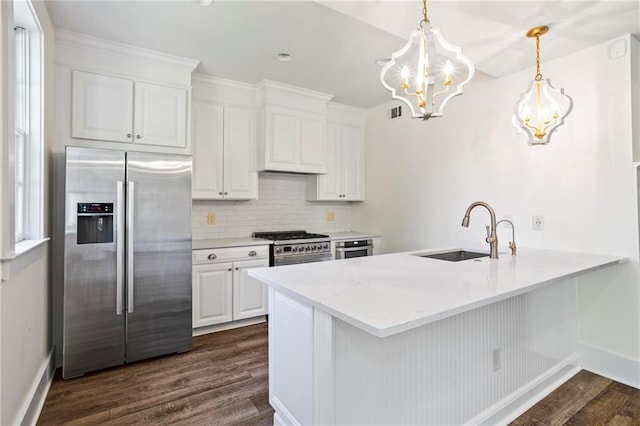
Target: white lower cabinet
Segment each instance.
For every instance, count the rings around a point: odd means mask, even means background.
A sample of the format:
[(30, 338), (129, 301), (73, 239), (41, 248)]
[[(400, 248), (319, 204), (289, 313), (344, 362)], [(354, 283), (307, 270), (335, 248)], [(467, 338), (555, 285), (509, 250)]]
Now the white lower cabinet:
[(193, 272), (192, 276), (193, 292), (192, 296), (193, 302), (193, 328), (217, 324), (232, 321), (232, 308), (233, 280), (232, 263), (219, 263), (221, 264), (203, 265), (193, 265)]
[(269, 267), (269, 262), (268, 259), (249, 261), (243, 261), (234, 263), (233, 279), (233, 320), (249, 318), (267, 314), (268, 294), (267, 286), (248, 275), (248, 270), (253, 268), (264, 267)]
[(268, 291), (266, 286), (248, 275), (248, 269), (269, 266), (268, 253), (268, 246), (254, 246), (199, 250), (193, 250), (193, 268), (192, 273), (193, 295), (193, 328), (204, 327), (267, 315), (268, 311)]

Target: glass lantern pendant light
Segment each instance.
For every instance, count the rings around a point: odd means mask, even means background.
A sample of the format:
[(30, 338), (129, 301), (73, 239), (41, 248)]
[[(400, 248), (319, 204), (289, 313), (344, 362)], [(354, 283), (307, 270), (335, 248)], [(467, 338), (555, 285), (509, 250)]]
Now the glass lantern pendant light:
[(442, 37), (438, 29), (433, 29), (427, 16), (427, 2), (423, 0), (423, 18), (418, 29), (412, 33), (406, 45), (401, 49), (393, 53), (390, 60), (383, 68), (380, 76), (383, 86), (392, 93), (392, 98), (403, 101), (409, 106), (413, 118), (420, 118), (426, 120), (432, 117), (439, 117), (443, 115), (443, 110), (448, 101), (455, 96), (462, 94), (462, 87), (470, 81), (474, 73), (473, 63), (462, 53), (460, 47), (454, 46), (446, 42)]
[(564, 123), (564, 119), (571, 111), (573, 104), (572, 98), (565, 94), (563, 89), (554, 89), (549, 79), (543, 79), (540, 69), (540, 37), (548, 32), (548, 26), (533, 27), (526, 33), (527, 37), (536, 38), (536, 76), (529, 84), (527, 91), (521, 94), (516, 104), (512, 121), (520, 134), (525, 133), (528, 137), (528, 145), (535, 145), (548, 144), (554, 131)]

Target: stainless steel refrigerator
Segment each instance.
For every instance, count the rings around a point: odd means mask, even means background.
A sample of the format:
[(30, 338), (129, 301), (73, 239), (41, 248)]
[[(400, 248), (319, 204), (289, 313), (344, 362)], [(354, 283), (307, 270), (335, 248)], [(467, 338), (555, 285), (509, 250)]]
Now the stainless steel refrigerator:
[(187, 351), (192, 348), (191, 279), (191, 157), (186, 156), (67, 147), (65, 185), (65, 243), (63, 343), (63, 378), (71, 378), (95, 370), (166, 354)]

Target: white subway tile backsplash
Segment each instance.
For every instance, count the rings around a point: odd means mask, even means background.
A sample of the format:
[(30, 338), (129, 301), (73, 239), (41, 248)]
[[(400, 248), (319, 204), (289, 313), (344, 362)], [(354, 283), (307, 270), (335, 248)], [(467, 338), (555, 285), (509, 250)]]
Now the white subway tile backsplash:
[[(311, 232), (351, 231), (351, 202), (306, 202), (306, 190), (307, 180), (306, 176), (280, 173), (264, 173), (259, 176), (259, 193), (258, 200), (242, 201), (218, 201), (194, 200), (192, 214), (193, 239), (241, 237), (249, 236), (253, 231), (268, 230), (281, 230), (304, 229)], [(216, 214), (216, 224), (210, 226), (207, 222), (207, 216), (210, 211)], [(335, 220), (327, 222), (327, 214), (330, 210), (335, 213)]]

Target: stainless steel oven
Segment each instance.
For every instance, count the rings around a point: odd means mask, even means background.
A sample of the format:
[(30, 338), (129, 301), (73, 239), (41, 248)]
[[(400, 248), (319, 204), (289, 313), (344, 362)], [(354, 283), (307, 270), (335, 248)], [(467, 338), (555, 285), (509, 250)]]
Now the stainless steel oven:
[(303, 230), (297, 231), (286, 231), (254, 232), (253, 237), (272, 240), (270, 251), (270, 266), (275, 266), (317, 262), (332, 260), (330, 245), (330, 237), (326, 235), (309, 233)]
[(373, 253), (373, 239), (363, 239), (361, 240), (352, 240), (338, 241), (335, 243), (336, 259), (345, 259), (359, 257), (371, 256)]

